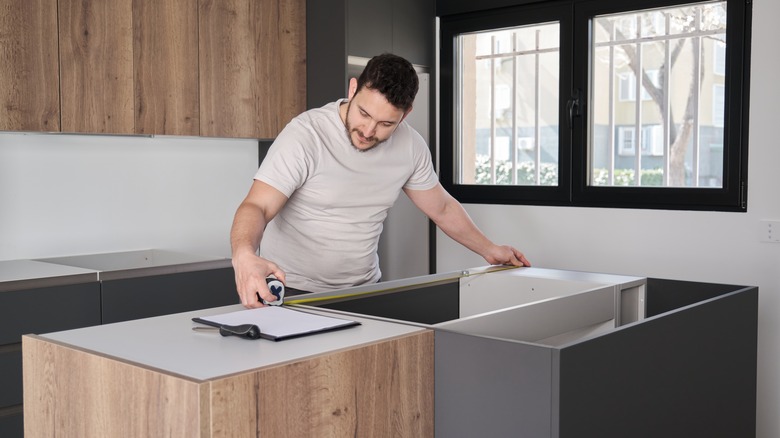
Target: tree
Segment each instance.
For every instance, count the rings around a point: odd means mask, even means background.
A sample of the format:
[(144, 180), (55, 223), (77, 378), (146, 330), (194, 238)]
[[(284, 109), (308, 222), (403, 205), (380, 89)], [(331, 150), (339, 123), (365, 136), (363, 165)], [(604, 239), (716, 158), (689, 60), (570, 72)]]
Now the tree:
[[(679, 125), (675, 123), (674, 109), (665, 103), (665, 94), (669, 89), (668, 82), (675, 67), (686, 47), (690, 47), (690, 55), (692, 60), (702, 59), (698, 65), (704, 65), (701, 38), (710, 38), (724, 42), (722, 36), (714, 35), (697, 36), (697, 30), (704, 28), (713, 28), (721, 24), (725, 30), (725, 6), (708, 4), (706, 5), (682, 7), (660, 11), (665, 19), (666, 26), (674, 24), (680, 28), (680, 34), (692, 34), (696, 35), (688, 38), (680, 38), (665, 40), (664, 44), (672, 44), (668, 59), (660, 65), (657, 84), (648, 74), (647, 69), (643, 69), (635, 45), (621, 45), (617, 47), (625, 57), (625, 63), (641, 81), (643, 88), (658, 107), (664, 129), (669, 135), (669, 153), (668, 186), (686, 186), (685, 160), (695, 125), (696, 107), (702, 86), (705, 70), (698, 67), (696, 62), (691, 62), (691, 72), (685, 108)], [(629, 40), (618, 25), (619, 20), (597, 20), (603, 29), (618, 40)], [(654, 24), (652, 14), (639, 13), (638, 29), (651, 28)], [(699, 76), (698, 80), (694, 80), (698, 71)]]

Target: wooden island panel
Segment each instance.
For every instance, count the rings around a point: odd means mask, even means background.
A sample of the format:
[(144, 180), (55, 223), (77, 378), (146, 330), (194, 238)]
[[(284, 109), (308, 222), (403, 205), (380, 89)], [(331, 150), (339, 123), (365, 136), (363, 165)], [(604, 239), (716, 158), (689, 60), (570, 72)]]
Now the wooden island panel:
[(59, 344), (34, 335), (23, 337), (24, 373), (25, 436), (34, 437), (65, 436), (92, 437), (119, 436), (128, 437), (173, 436), (227, 437), (234, 436), (375, 436), (432, 437), (434, 424), (433, 331), (422, 331), (415, 333), (284, 364), (249, 371), (208, 381), (187, 378)]
[(25, 438), (58, 436), (71, 437), (99, 437), (202, 436), (197, 418), (200, 414), (199, 403), (201, 385), (195, 381), (165, 374), (161, 372), (48, 341), (36, 336), (23, 336), (23, 347), (25, 422)]

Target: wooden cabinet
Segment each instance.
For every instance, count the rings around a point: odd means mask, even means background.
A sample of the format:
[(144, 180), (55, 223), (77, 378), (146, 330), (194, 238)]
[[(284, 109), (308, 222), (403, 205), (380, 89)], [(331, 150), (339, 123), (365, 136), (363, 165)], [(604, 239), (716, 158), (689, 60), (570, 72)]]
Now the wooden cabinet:
[(59, 0), (60, 47), (62, 79), (62, 132), (147, 134), (198, 135), (197, 44), (197, 6), (194, 0), (92, 0), (88, 2), (76, 0)]
[(306, 83), (305, 0), (0, 0), (0, 113), (0, 130), (127, 134), (196, 135), (225, 137), (272, 138), (295, 116), (305, 109)]
[(131, 0), (93, 0), (88, 2), (77, 0), (58, 0), (59, 13), (62, 126), (62, 132), (130, 134), (134, 132), (133, 99), (133, 46), (132, 35), (133, 29)]
[(133, 64), (135, 81), (134, 86), (135, 134), (199, 135), (198, 54), (198, 6), (196, 0), (134, 0), (133, 5)]
[(57, 0), (0, 0), (0, 63), (0, 130), (15, 131), (60, 131), (59, 94), (59, 79), (57, 43)]
[(201, 0), (199, 12), (200, 96), (201, 136), (267, 138), (274, 137), (292, 118), (305, 109), (306, 83), (305, 0)]

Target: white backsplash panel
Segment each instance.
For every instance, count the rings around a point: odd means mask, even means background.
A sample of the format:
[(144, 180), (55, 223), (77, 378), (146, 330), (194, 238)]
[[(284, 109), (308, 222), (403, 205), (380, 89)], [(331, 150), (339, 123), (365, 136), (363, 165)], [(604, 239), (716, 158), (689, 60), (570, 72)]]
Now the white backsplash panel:
[(0, 133), (0, 260), (24, 259), (151, 248), (185, 251), (212, 256), (229, 257), (229, 230), (235, 210), (249, 189), (258, 164), (258, 140), (157, 136), (159, 137), (14, 133)]

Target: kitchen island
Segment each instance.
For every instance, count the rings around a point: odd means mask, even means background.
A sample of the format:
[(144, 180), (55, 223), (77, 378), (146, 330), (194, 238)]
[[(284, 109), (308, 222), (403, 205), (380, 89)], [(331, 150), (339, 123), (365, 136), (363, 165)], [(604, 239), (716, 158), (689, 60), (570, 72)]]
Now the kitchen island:
[(23, 336), (24, 369), (25, 436), (122, 437), (177, 436), (200, 437), (259, 436), (371, 436), (377, 431), (389, 431), (398, 436), (433, 436), (433, 333), (427, 329), (361, 318), (349, 318), (362, 324), (351, 328), (277, 342), (221, 336), (215, 332), (194, 331), (191, 319), (244, 309), (236, 305), (41, 335)]
[(754, 287), (536, 268), (485, 267), (293, 297), (285, 302), (292, 309), (358, 321), (357, 327), (278, 342), (248, 340), (193, 332), (191, 319), (243, 308), (229, 306), (24, 338), (25, 431), (28, 436), (50, 436), (54, 430), (66, 436), (383, 436), (436, 437), (513, 436), (576, 438), (583, 436), (624, 437), (755, 436), (758, 289)]

